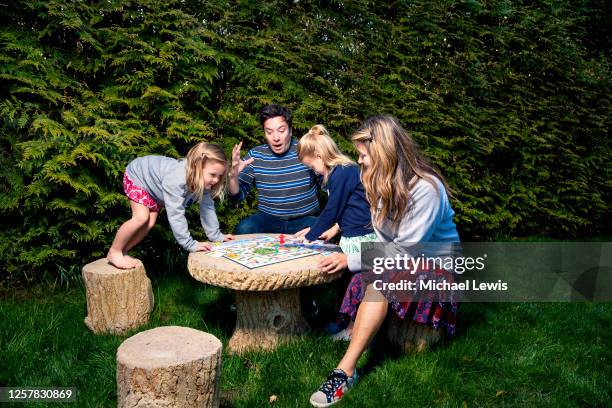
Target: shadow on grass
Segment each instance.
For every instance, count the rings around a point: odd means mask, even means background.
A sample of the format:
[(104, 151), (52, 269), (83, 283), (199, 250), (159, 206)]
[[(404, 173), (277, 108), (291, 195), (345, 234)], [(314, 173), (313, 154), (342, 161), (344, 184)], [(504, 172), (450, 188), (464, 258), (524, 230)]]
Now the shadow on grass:
[(216, 301), (212, 301), (201, 305), (202, 315), (203, 320), (218, 327), (228, 338), (231, 336), (234, 330), (236, 322), (236, 312), (230, 309), (234, 303), (234, 299), (232, 293), (228, 290), (218, 289), (221, 293)]
[[(350, 274), (344, 274), (341, 278), (329, 283), (308, 287), (301, 288), (301, 306), (305, 319), (312, 329), (314, 333), (323, 333), (328, 324), (336, 320), (340, 306), (351, 276)], [(313, 306), (313, 299), (316, 306)]]
[(181, 284), (179, 289), (174, 295), (176, 303), (194, 310), (199, 314), (206, 325), (215, 327), (222, 332), (225, 336), (230, 337), (235, 327), (236, 313), (231, 309), (234, 302), (233, 294), (231, 290), (208, 285), (199, 282), (185, 274), (179, 277)]
[(478, 326), (487, 321), (490, 316), (498, 313), (501, 304), (493, 303), (463, 303), (459, 305), (458, 312), (457, 334), (454, 339), (461, 338), (470, 328)]
[[(472, 327), (476, 327), (486, 322), (487, 318), (495, 314), (499, 308), (499, 304), (487, 303), (466, 303), (459, 306), (457, 330), (456, 335), (452, 337), (444, 336), (443, 340), (420, 352), (432, 352), (449, 346), (452, 342), (460, 340), (467, 332)], [(369, 355), (366, 362), (360, 371), (361, 376), (365, 376), (372, 372), (381, 365), (390, 360), (392, 361), (404, 358), (408, 355), (420, 353), (418, 352), (404, 352), (398, 347), (391, 344), (385, 339), (383, 334), (388, 330), (388, 318), (380, 329), (369, 347)]]

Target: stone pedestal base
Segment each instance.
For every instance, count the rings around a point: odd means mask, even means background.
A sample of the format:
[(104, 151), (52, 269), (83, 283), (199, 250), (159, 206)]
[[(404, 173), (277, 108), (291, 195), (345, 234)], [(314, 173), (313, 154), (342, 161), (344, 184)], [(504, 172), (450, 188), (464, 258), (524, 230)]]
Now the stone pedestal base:
[(235, 295), (237, 311), (237, 319), (235, 331), (229, 342), (228, 351), (235, 353), (241, 353), (247, 350), (257, 349), (272, 350), (281, 342), (290, 340), (295, 337), (308, 332), (310, 328), (302, 316), (299, 293), (299, 289), (284, 289), (286, 290), (253, 292), (247, 291), (236, 291)]

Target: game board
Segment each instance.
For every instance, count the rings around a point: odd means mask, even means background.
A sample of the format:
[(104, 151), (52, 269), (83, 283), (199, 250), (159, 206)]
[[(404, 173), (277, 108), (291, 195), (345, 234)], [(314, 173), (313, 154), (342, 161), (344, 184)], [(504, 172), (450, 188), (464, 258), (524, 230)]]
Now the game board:
[(250, 269), (287, 261), (299, 258), (321, 254), (327, 256), (334, 252), (336, 246), (330, 245), (306, 245), (297, 243), (290, 241), (280, 243), (279, 239), (267, 236), (260, 236), (262, 237), (227, 242), (217, 245), (211, 250), (210, 255), (216, 257), (224, 257), (233, 261)]

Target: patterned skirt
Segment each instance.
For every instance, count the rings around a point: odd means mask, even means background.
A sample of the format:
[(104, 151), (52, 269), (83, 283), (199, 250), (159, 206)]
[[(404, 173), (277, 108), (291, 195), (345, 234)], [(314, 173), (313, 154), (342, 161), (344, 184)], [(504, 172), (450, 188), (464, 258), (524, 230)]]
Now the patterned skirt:
[(125, 171), (123, 179), (123, 183), (124, 191), (126, 195), (130, 200), (143, 205), (150, 209), (150, 211), (155, 212), (159, 212), (161, 207), (150, 195), (146, 190), (139, 186), (135, 185), (128, 175)]
[[(338, 326), (345, 327), (348, 323), (348, 318), (354, 321), (356, 317), (357, 310), (363, 298), (362, 287), (356, 280), (360, 279), (360, 273), (357, 273), (352, 276), (348, 286), (342, 303), (339, 312), (337, 319)], [(361, 252), (361, 242), (377, 242), (377, 237), (375, 233), (371, 233), (363, 236), (349, 237), (341, 237), (339, 244), (344, 254), (352, 254)]]
[[(439, 293), (425, 292), (414, 293), (383, 290), (381, 292), (389, 303), (391, 309), (401, 319), (409, 318), (418, 323), (445, 330), (448, 335), (453, 336), (456, 332), (456, 328), (458, 308), (458, 302), (452, 300), (452, 294), (445, 293), (441, 296)], [(355, 320), (359, 306), (364, 299), (367, 286), (381, 276), (368, 273), (357, 272), (352, 276), (345, 293), (339, 312), (339, 321), (350, 319)], [(453, 281), (453, 274), (443, 269), (427, 270), (421, 269), (412, 275), (404, 272), (389, 273), (384, 275), (384, 282), (398, 282), (407, 278), (416, 282), (423, 280), (435, 278), (439, 280)]]

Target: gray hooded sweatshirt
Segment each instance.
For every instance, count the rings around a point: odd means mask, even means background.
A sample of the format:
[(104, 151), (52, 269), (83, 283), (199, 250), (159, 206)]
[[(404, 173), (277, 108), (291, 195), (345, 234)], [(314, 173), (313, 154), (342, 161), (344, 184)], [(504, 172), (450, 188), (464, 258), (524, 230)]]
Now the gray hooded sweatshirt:
[[(157, 203), (166, 208), (167, 217), (174, 236), (178, 243), (187, 251), (194, 252), (197, 248), (198, 242), (191, 237), (185, 215), (185, 209), (198, 199), (188, 191), (186, 184), (186, 159), (179, 160), (162, 156), (149, 155), (138, 158), (129, 163), (126, 169), (127, 174), (134, 184), (148, 192)], [(224, 237), (220, 230), (213, 199), (207, 191), (200, 202), (200, 220), (205, 233), (210, 241), (223, 241)]]

